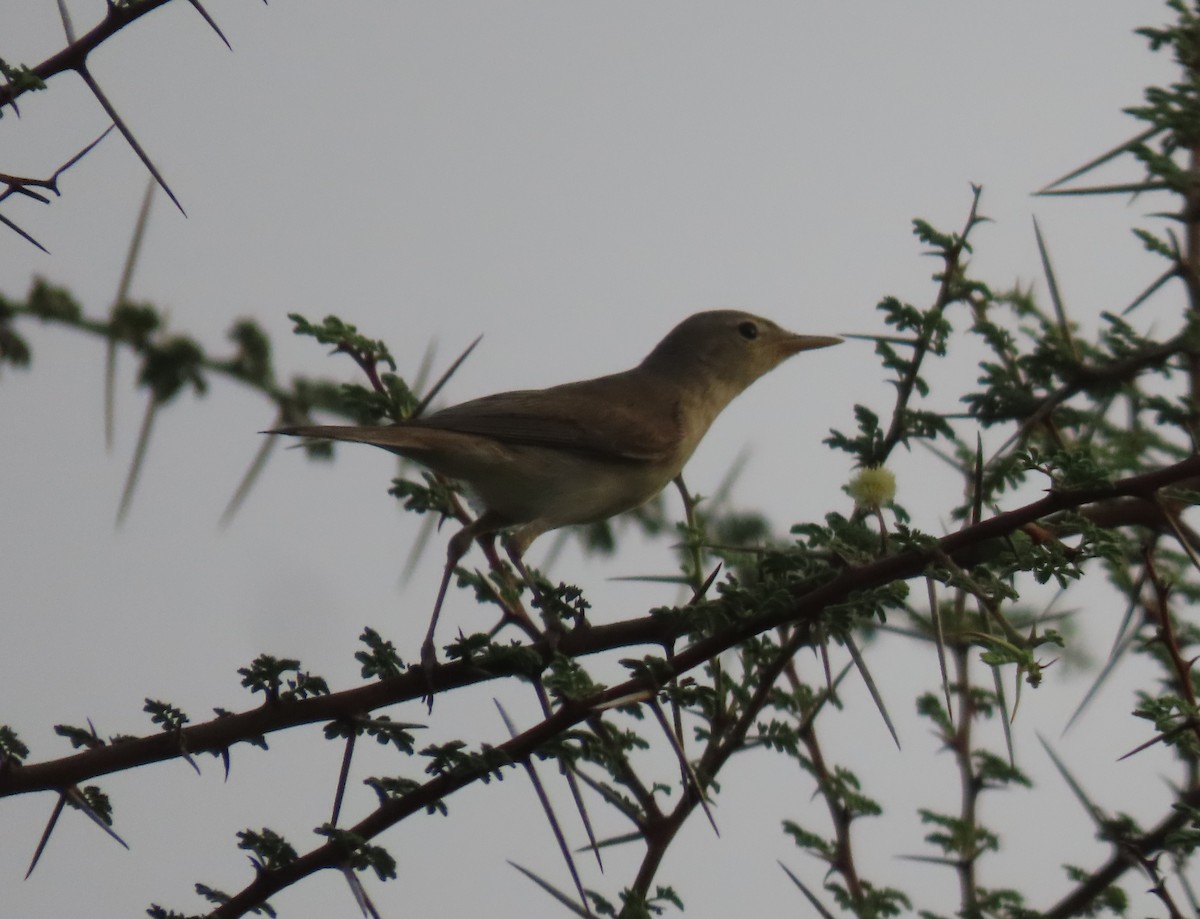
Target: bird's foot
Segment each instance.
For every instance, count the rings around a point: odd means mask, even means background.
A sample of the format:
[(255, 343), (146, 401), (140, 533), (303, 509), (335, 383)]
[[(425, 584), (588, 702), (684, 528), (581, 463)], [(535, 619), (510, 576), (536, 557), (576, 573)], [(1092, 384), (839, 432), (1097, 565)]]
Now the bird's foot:
[(427, 703), (428, 713), (432, 712), (436, 688), (434, 684), (434, 674), (438, 663), (436, 649), (431, 638), (427, 638), (422, 644), (420, 654), (421, 664), (425, 679), (426, 691), (421, 700)]

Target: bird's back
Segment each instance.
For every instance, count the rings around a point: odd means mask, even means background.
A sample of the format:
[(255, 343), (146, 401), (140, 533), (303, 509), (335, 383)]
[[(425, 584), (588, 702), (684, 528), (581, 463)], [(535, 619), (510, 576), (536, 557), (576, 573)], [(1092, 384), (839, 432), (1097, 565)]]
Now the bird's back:
[(677, 402), (673, 393), (635, 383), (628, 372), (537, 390), (522, 390), (491, 395), (452, 406), (409, 423), (415, 426), (487, 437), (504, 444), (561, 449), (604, 458), (611, 462), (671, 462), (682, 441)]

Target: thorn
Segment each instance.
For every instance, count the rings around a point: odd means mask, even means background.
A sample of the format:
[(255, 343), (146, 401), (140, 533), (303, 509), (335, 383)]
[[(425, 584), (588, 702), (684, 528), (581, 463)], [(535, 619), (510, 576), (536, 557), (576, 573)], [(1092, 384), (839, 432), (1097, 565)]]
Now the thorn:
[(351, 866), (343, 864), (340, 868), (350, 887), (353, 896), (363, 915), (372, 919), (381, 919), (380, 915), (368, 895), (359, 878)]
[(214, 20), (204, 8), (198, 0), (188, 0), (193, 7), (224, 43), (229, 51), (233, 51), (231, 44)]
[(433, 386), (414, 411), (412, 417), (420, 417), (450, 378), (470, 355), (483, 338), (481, 334), (462, 352)]
[(347, 739), (334, 800), (330, 824), (337, 827), (343, 800), (357, 735), (352, 733)]
[(63, 793), (65, 799), (82, 811), (98, 826), (128, 851), (129, 846), (95, 810), (89, 803), (77, 786), (72, 786)]
[(128, 512), (144, 460), (158, 405), (157, 399), (152, 392), (148, 400), (137, 442), (119, 505), (116, 522), (117, 526), (121, 526)]
[(107, 98), (85, 65), (81, 64), (76, 69), (79, 74), (105, 111), (147, 169), (182, 214), (186, 217), (186, 212), (160, 173)]
[(47, 249), (31, 235), (11, 220), (0, 213), (0, 223), (2, 223), (27, 241), (46, 254), (50, 254), (48, 249)]
[(64, 0), (57, 0), (57, 4), (65, 36), (67, 40), (68, 44), (73, 44), (76, 38), (72, 21)]
[[(276, 444), (278, 438), (270, 437), (262, 440), (253, 460), (238, 485), (222, 513), (218, 525), (221, 529), (228, 527), (247, 496), (250, 489), (257, 480), (262, 471), (269, 456)], [(281, 419), (277, 419), (276, 424), (281, 423)]]
[[(109, 316), (115, 315), (116, 311), (127, 299), (148, 219), (155, 183), (151, 179), (147, 184), (126, 256), (116, 295)], [(115, 428), (115, 381), (117, 345), (115, 338), (109, 337), (107, 341), (104, 383), (104, 413), (106, 450), (112, 452)], [(112, 130), (111, 125), (92, 145), (98, 142)]]
[(28, 869), (25, 875), (25, 879), (29, 878), (38, 863), (66, 802), (65, 792), (60, 794), (37, 846)]
[(687, 757), (680, 741), (671, 727), (655, 695), (651, 695), (648, 701), (648, 705), (654, 713), (668, 740), (707, 818), (715, 834), (720, 838), (720, 833), (714, 817), (708, 805), (705, 791), (699, 779)]
[(845, 644), (850, 653), (853, 660), (863, 679), (868, 691), (887, 727), (898, 750), (901, 746), (897, 732), (875, 683), (852, 637), (848, 635), (845, 638)]
[[(592, 916), (587, 904), (587, 899), (578, 870), (563, 832), (544, 787), (531, 760), (527, 758), (520, 762), (530, 779), (540, 804), (547, 819), (576, 888), (577, 893), (584, 907), (584, 915)], [(492, 699), (511, 737), (515, 738), (519, 733), (503, 706), (497, 699)]]

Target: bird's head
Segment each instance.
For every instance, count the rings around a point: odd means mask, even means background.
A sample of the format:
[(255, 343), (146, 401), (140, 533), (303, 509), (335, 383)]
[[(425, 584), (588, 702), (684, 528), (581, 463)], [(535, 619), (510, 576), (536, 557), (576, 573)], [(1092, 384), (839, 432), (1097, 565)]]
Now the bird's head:
[(728, 391), (730, 400), (760, 377), (794, 354), (840, 343), (842, 339), (830, 336), (803, 335), (789, 332), (770, 320), (737, 310), (715, 310), (695, 314), (679, 323), (655, 348), (642, 364), (645, 369), (679, 379), (706, 379)]

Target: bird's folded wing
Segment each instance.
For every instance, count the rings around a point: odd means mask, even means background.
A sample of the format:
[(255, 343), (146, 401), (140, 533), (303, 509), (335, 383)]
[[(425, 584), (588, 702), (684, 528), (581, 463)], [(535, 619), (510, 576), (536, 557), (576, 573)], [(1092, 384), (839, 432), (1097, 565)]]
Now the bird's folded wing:
[(674, 404), (635, 388), (636, 400), (630, 400), (630, 388), (620, 384), (618, 376), (559, 386), (544, 390), (518, 391), (496, 394), (456, 405), (408, 423), (412, 425), (484, 436), (506, 444), (536, 446), (578, 451), (622, 461), (661, 462), (671, 459), (681, 441), (680, 422)]

